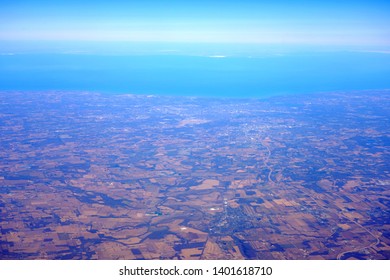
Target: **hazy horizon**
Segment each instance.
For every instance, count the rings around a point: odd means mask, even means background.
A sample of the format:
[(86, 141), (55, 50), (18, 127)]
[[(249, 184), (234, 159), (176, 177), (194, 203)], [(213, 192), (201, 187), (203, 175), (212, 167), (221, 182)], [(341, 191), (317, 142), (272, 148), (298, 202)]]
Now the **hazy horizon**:
[(323, 2), (278, 0), (268, 4), (261, 1), (173, 1), (165, 2), (152, 0), (142, 1), (50, 1), (24, 0), (0, 4), (0, 89), (35, 90), (92, 90), (115, 93), (124, 93), (232, 97), (260, 97), (284, 94), (340, 90), (358, 90), (390, 88), (387, 78), (390, 74), (390, 4), (385, 1), (331, 1)]
[(145, 1), (68, 1), (32, 1), (15, 1), (0, 4), (0, 52), (4, 54), (17, 52), (28, 53), (37, 52), (60, 53), (64, 52), (73, 53), (126, 54), (140, 52), (145, 48), (148, 53), (177, 52), (184, 54), (221, 52), (228, 50), (226, 54), (249, 54), (305, 51), (390, 51), (390, 4), (385, 1), (344, 1), (340, 3), (336, 1), (319, 2), (305, 1), (274, 1), (268, 3), (246, 0), (239, 3), (232, 1), (174, 1), (164, 2), (151, 0)]

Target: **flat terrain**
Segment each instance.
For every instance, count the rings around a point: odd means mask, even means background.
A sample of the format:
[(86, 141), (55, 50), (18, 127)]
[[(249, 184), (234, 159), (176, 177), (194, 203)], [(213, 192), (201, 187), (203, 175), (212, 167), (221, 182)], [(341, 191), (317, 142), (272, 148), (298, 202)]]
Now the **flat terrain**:
[(7, 92), (0, 93), (0, 259), (390, 259), (390, 91), (343, 92), (281, 97), (258, 100), (213, 99), (120, 95), (111, 96), (85, 92)]

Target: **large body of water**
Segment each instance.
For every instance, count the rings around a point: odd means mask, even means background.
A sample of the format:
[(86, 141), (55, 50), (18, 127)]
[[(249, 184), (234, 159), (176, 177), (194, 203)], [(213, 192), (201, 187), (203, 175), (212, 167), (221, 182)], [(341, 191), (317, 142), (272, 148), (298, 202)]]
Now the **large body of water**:
[(251, 57), (224, 57), (157, 55), (132, 56), (55, 54), (0, 54), (0, 90), (80, 90), (97, 91), (105, 93), (123, 93), (217, 97), (261, 97), (285, 94), (294, 94), (324, 91), (361, 90), (390, 88), (390, 53), (329, 52), (319, 53), (307, 54), (274, 55)]

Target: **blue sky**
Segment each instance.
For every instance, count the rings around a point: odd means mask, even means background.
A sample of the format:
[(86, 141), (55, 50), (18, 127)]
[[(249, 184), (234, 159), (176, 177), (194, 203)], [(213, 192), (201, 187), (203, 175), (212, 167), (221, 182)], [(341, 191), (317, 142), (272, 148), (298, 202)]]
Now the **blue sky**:
[(0, 4), (0, 88), (5, 89), (40, 90), (45, 89), (92, 90), (100, 91), (205, 96), (209, 95), (228, 96), (240, 95), (257, 96), (264, 94), (277, 94), (324, 91), (329, 90), (380, 89), (389, 87), (390, 51), (390, 1), (336, 1), (270, 0), (198, 1), (154, 0), (130, 1), (100, 0), (34, 1), (2, 0)]
[(29, 46), (34, 46), (60, 42), (64, 44), (71, 41), (74, 46), (83, 46), (122, 42), (133, 43), (184, 44), (202, 43), (207, 44), (251, 44), (261, 46), (269, 45), (290, 46), (339, 47), (354, 49), (390, 49), (390, 1), (244, 1), (167, 1), (156, 1), (152, 0), (132, 1), (15, 1), (0, 1), (0, 43), (11, 45), (23, 42), (24, 49), (28, 50)]

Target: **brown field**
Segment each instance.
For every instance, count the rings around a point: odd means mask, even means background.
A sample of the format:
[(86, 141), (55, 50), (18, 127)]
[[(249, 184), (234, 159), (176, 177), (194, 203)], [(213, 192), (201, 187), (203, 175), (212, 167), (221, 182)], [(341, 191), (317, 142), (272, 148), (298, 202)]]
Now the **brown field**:
[(0, 259), (390, 259), (389, 219), (388, 213), (390, 189), (388, 140), (390, 136), (389, 115), (382, 109), (390, 107), (389, 91), (355, 93), (329, 93), (327, 97), (312, 95), (303, 98), (285, 97), (247, 102), (212, 99), (165, 99), (122, 96), (52, 92), (32, 94), (17, 92), (0, 92), (0, 112), (0, 132)]

